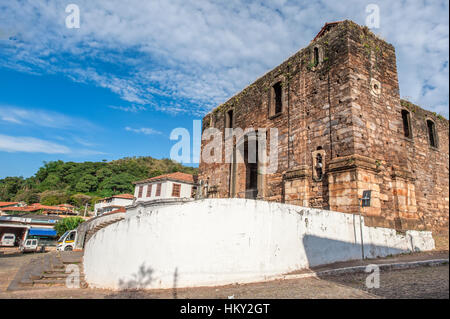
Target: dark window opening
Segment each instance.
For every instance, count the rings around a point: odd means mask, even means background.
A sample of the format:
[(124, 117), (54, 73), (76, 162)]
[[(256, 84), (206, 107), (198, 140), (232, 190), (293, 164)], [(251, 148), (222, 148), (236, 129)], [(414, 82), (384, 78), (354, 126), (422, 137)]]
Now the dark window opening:
[(316, 48), (314, 48), (314, 66), (317, 66), (319, 63), (319, 50), (316, 46)]
[[(246, 198), (257, 198), (258, 188), (257, 182), (258, 180), (258, 144), (256, 140), (255, 147), (250, 147), (254, 141), (249, 144), (248, 137), (245, 137), (244, 148), (244, 158), (246, 166)], [(255, 154), (250, 154), (250, 152), (255, 152)]]
[(233, 110), (229, 110), (226, 114), (226, 128), (233, 128)]
[(143, 186), (139, 186), (138, 193), (138, 198), (142, 198), (143, 192)]
[(410, 121), (410, 114), (408, 111), (404, 110), (402, 110), (402, 116), (403, 124), (404, 136), (408, 138), (412, 138), (412, 135)]
[(435, 128), (435, 123), (432, 121), (431, 120), (427, 120), (427, 124), (429, 140), (430, 146), (435, 147), (437, 147), (437, 138)]
[(273, 101), (274, 101), (274, 115), (278, 114), (282, 112), (282, 86), (280, 81), (273, 86), (273, 91), (274, 97)]

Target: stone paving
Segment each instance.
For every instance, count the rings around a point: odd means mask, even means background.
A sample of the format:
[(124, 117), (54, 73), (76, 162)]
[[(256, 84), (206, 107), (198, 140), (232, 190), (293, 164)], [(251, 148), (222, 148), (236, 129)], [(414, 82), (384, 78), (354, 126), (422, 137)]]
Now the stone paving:
[(35, 255), (31, 254), (6, 257), (0, 257), (0, 279), (2, 283), (0, 291), (0, 298), (11, 299), (46, 298), (79, 299), (116, 299), (139, 298), (166, 299), (175, 298), (184, 299), (211, 298), (226, 299), (231, 296), (236, 299), (246, 298), (251, 299), (281, 298), (288, 299), (315, 299), (319, 298), (348, 299), (397, 298), (449, 298), (448, 274), (449, 270), (448, 265), (432, 267), (422, 267), (411, 269), (381, 272), (379, 289), (367, 289), (365, 283), (368, 273), (336, 276), (323, 276), (319, 278), (290, 279), (240, 285), (231, 285), (219, 287), (210, 287), (140, 291), (130, 291), (120, 292), (98, 289), (69, 289), (65, 287), (52, 287), (38, 290), (6, 291), (7, 282), (12, 279), (20, 266), (30, 261)]
[(19, 268), (26, 264), (28, 264), (32, 259), (36, 258), (36, 254), (24, 254), (18, 253), (18, 249), (15, 252), (11, 251), (4, 255), (0, 255), (0, 291), (5, 291), (6, 289), (14, 278)]
[(371, 289), (366, 288), (365, 281), (368, 274), (353, 274), (330, 277), (322, 277), (323, 280), (328, 280), (364, 291), (383, 298), (396, 299), (449, 299), (449, 264), (441, 266), (433, 267), (422, 267), (411, 269), (383, 272), (380, 273), (380, 287)]

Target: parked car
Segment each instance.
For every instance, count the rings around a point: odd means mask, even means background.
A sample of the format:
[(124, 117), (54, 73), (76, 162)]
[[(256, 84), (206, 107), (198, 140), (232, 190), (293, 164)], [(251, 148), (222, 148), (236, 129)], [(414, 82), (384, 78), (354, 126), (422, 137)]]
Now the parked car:
[(14, 247), (15, 245), (16, 238), (15, 234), (10, 233), (6, 233), (2, 236), (0, 245), (3, 246), (10, 247)]
[(37, 239), (26, 239), (20, 246), (19, 248), (22, 253), (31, 252), (37, 252), (39, 248), (38, 241)]
[(74, 249), (76, 240), (77, 232), (76, 230), (72, 230), (64, 233), (58, 240), (57, 250), (60, 251), (71, 251)]

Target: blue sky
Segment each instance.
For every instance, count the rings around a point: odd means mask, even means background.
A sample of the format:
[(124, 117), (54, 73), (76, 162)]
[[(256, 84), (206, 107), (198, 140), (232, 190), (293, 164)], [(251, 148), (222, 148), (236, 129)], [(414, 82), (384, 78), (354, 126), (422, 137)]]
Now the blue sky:
[[(112, 160), (127, 156), (169, 157), (171, 147), (175, 143), (168, 138), (175, 127), (184, 127), (192, 131), (192, 121), (197, 119), (308, 44), (325, 22), (348, 19), (364, 25), (367, 14), (366, 6), (372, 3), (380, 6), (380, 28), (372, 30), (396, 47), (401, 96), (448, 118), (448, 62), (449, 58), (448, 1), (364, 1), (358, 0), (336, 1), (202, 1), (74, 0), (70, 1), (0, 0), (0, 176), (32, 176), (43, 162), (52, 160), (85, 161)], [(65, 7), (72, 2), (80, 7), (81, 25), (79, 29), (67, 29)]]

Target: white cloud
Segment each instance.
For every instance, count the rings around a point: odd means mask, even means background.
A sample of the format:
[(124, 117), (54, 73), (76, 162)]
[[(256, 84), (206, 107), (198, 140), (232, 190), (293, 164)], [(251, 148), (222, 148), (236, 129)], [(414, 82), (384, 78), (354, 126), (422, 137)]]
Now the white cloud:
[(39, 153), (52, 154), (68, 154), (72, 152), (68, 147), (59, 144), (44, 140), (31, 137), (16, 137), (4, 135), (0, 135), (0, 151), (11, 152)]
[(49, 111), (34, 109), (26, 109), (18, 107), (5, 105), (0, 105), (0, 122), (4, 128), (7, 125), (22, 126), (32, 131), (33, 136), (39, 132), (35, 129), (39, 127), (46, 129), (40, 132), (42, 138), (28, 137), (17, 137), (0, 135), (0, 151), (13, 152), (45, 153), (50, 154), (67, 154), (79, 156), (82, 155), (99, 155), (106, 154), (98, 150), (84, 149), (78, 149), (55, 143), (46, 141), (46, 136), (51, 136), (51, 139), (61, 141), (62, 143), (71, 145), (75, 143), (83, 147), (92, 148), (98, 145), (86, 140), (82, 137), (84, 132), (91, 134), (93, 130), (100, 129), (96, 125), (84, 119)]
[[(327, 0), (317, 1), (208, 1), (160, 0), (144, 1), (138, 0), (76, 1), (81, 11), (81, 29), (65, 29), (65, 2), (24, 0), (19, 2), (11, 1), (1, 7), (2, 13), (0, 28), (16, 35), (7, 40), (0, 40), (0, 65), (27, 72), (63, 73), (76, 81), (92, 83), (110, 90), (132, 104), (150, 106), (163, 111), (202, 114), (234, 94), (301, 48), (307, 45), (325, 22), (347, 19), (363, 24), (366, 16), (365, 8), (371, 1), (350, 0), (344, 1)], [(411, 96), (413, 102), (448, 116), (448, 1), (384, 1), (376, 1), (381, 10), (381, 29), (376, 31), (396, 47), (401, 96)], [(104, 62), (115, 67), (102, 68)]]
[(125, 130), (131, 132), (143, 134), (148, 135), (153, 135), (162, 134), (162, 133), (158, 131), (151, 128), (137, 128), (125, 127)]
[(122, 106), (114, 106), (110, 105), (109, 108), (126, 112), (134, 113), (138, 113), (138, 112), (147, 110), (148, 109), (144, 106), (140, 105)]
[(94, 129), (95, 125), (86, 120), (74, 117), (67, 116), (59, 113), (41, 110), (36, 110), (4, 105), (0, 105), (0, 121), (7, 122), (18, 125), (43, 127), (50, 128), (70, 130)]

